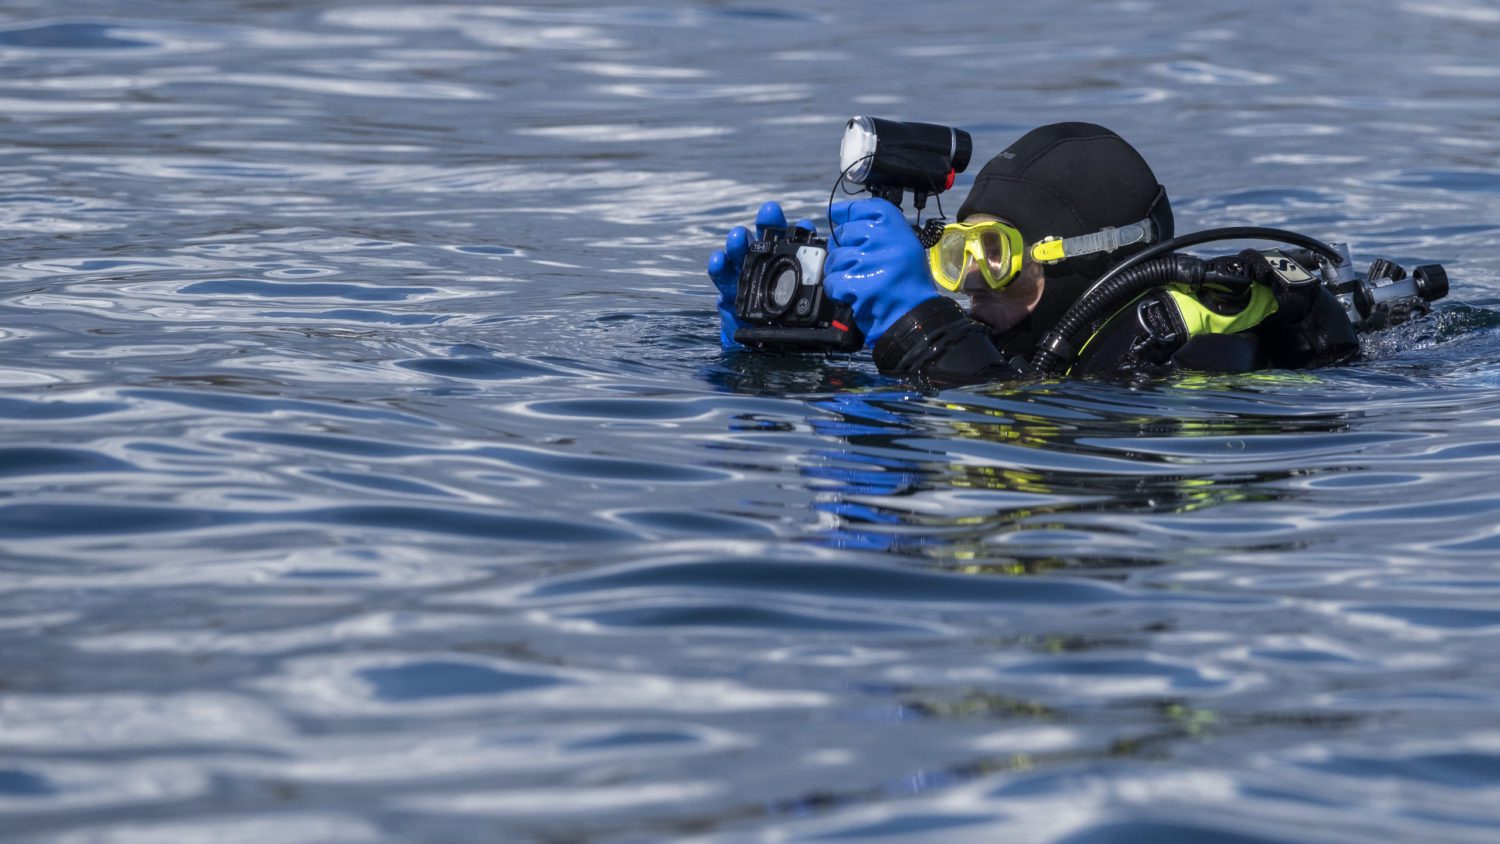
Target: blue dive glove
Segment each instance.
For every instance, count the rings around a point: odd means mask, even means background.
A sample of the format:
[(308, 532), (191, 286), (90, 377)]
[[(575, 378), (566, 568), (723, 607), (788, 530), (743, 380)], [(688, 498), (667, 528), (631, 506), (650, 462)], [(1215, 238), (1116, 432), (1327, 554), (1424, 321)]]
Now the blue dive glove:
[(873, 346), (892, 325), (918, 305), (939, 295), (930, 276), (925, 250), (898, 207), (883, 199), (871, 198), (834, 204), (830, 210), (830, 219), (834, 227), (834, 236), (830, 241), (824, 283), (827, 292), (834, 300), (853, 306), (856, 323), (865, 336), (867, 345)]
[[(717, 305), (721, 320), (721, 346), (726, 349), (740, 348), (732, 338), (739, 326), (735, 316), (735, 304), (737, 285), (750, 240), (748, 229), (738, 225), (727, 234), (724, 250), (714, 252), (709, 259), (706, 271), (720, 293)], [(761, 206), (756, 217), (756, 239), (764, 238), (767, 228), (787, 228), (785, 214), (777, 202), (767, 202)], [(795, 225), (815, 232), (814, 224), (808, 220), (800, 220)]]

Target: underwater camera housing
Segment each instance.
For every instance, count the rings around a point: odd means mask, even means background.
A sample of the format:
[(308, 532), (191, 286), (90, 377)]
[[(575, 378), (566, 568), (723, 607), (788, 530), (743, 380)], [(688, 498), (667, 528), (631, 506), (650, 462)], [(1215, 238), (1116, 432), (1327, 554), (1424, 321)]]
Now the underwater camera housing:
[[(762, 238), (750, 243), (738, 284), (734, 313), (741, 326), (733, 337), (739, 344), (762, 350), (811, 351), (855, 351), (863, 346), (864, 337), (855, 324), (852, 309), (827, 297), (822, 282), (828, 243), (802, 228), (768, 228)], [(855, 116), (846, 123), (840, 151), (840, 178), (862, 186), (868, 193), (900, 206), (906, 193), (912, 193), (914, 207), (921, 210), (929, 197), (951, 188), (956, 174), (966, 169), (972, 156), (972, 139), (968, 132), (948, 126)]]
[(862, 347), (864, 338), (854, 321), (852, 308), (829, 298), (822, 282), (828, 243), (807, 229), (793, 226), (789, 229), (768, 227), (763, 238), (750, 243), (738, 284), (735, 306), (736, 316), (741, 324), (733, 339), (745, 346), (765, 350), (808, 351), (855, 351)]

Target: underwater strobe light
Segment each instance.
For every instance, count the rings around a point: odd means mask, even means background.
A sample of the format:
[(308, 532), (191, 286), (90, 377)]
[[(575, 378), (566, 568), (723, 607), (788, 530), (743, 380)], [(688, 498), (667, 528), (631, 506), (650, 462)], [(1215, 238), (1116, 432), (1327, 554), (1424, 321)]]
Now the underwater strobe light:
[(967, 169), (972, 153), (972, 139), (969, 133), (956, 128), (935, 124), (897, 121), (857, 115), (847, 122), (841, 145), (840, 166), (844, 178), (863, 186), (872, 194), (900, 205), (903, 192), (913, 193), (915, 208), (922, 209), (927, 197), (951, 188), (956, 174)]

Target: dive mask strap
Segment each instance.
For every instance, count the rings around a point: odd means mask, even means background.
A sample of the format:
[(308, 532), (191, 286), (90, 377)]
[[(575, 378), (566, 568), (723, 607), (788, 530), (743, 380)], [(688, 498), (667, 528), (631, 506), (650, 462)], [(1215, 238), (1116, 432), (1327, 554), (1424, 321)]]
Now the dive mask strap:
[(1152, 219), (1150, 217), (1119, 227), (1106, 227), (1096, 232), (1069, 238), (1047, 237), (1032, 246), (1029, 253), (1032, 259), (1043, 264), (1054, 264), (1066, 259), (1087, 254), (1113, 252), (1128, 245), (1152, 242), (1156, 237), (1156, 227)]

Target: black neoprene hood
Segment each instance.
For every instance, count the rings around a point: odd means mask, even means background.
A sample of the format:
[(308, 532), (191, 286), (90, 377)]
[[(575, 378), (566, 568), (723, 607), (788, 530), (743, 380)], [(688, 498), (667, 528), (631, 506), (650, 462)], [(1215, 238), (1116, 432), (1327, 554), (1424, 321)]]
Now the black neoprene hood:
[[(1107, 226), (1122, 226), (1152, 216), (1158, 224), (1157, 241), (1173, 236), (1170, 203), (1147, 162), (1129, 143), (1108, 128), (1089, 123), (1065, 121), (1031, 130), (985, 164), (957, 213), (960, 220), (980, 212), (1003, 218), (1017, 227), (1028, 245), (1048, 236), (1069, 237), (1095, 232)], [(1030, 335), (1046, 328), (1107, 268), (1142, 246), (1106, 255), (1080, 256), (1046, 268), (1046, 283), (1040, 303), (1017, 334)]]
[(1048, 125), (1032, 130), (989, 161), (982, 169), (958, 213), (959, 219), (978, 212), (1002, 217), (1018, 227), (1029, 243), (1046, 236), (1070, 237), (1135, 222), (1146, 216), (1161, 186), (1143, 157), (1121, 137), (1104, 127), (1089, 123), (1071, 122)]

